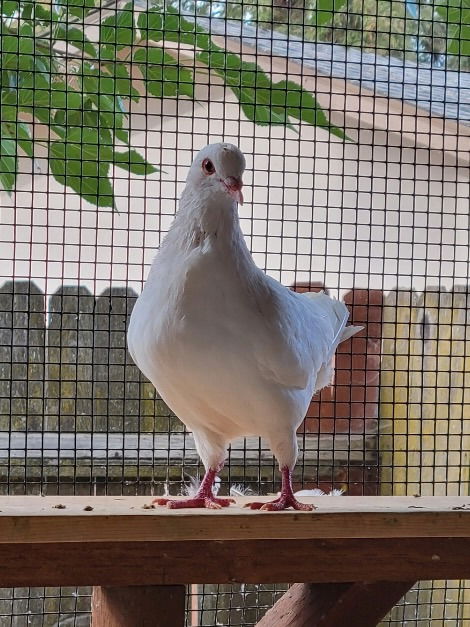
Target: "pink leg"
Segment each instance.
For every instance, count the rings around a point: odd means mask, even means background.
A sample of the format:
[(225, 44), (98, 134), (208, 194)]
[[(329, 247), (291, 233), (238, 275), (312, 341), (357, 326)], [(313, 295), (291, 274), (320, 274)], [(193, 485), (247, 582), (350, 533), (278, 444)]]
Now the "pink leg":
[(163, 505), (170, 509), (185, 508), (199, 508), (220, 509), (223, 507), (228, 507), (231, 503), (235, 503), (234, 499), (228, 498), (218, 498), (213, 495), (212, 488), (217, 473), (221, 468), (220, 466), (217, 470), (211, 469), (207, 471), (195, 496), (191, 498), (181, 499), (172, 499), (165, 497), (153, 499), (152, 504)]
[(266, 511), (280, 511), (291, 507), (296, 510), (309, 511), (316, 509), (313, 505), (301, 503), (295, 498), (292, 487), (291, 471), (288, 467), (284, 467), (281, 469), (282, 481), (281, 493), (278, 498), (271, 502), (266, 503), (256, 502), (249, 503), (245, 506), (251, 509), (258, 509)]

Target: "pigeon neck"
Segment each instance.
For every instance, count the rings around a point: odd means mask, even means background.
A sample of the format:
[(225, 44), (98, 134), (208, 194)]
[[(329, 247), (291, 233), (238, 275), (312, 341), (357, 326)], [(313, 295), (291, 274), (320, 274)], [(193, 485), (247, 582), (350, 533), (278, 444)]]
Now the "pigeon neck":
[(207, 236), (215, 236), (222, 239), (225, 236), (232, 238), (234, 231), (239, 231), (239, 224), (236, 204), (226, 193), (213, 194), (209, 197), (199, 194), (194, 194), (191, 189), (186, 188), (180, 200), (180, 207), (175, 220), (175, 226), (178, 225), (185, 229), (190, 237)]

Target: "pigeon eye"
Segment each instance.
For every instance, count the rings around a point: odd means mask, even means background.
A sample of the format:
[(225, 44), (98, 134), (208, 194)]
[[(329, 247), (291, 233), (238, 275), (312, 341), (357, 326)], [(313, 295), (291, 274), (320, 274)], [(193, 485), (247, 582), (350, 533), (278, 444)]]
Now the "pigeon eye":
[(211, 160), (207, 159), (205, 159), (202, 164), (202, 168), (205, 174), (210, 175), (214, 173), (215, 172), (215, 168)]

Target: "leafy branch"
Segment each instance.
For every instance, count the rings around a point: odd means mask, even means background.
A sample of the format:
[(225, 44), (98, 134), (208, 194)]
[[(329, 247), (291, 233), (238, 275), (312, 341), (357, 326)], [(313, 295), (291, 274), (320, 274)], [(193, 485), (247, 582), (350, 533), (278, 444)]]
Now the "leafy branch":
[(458, 55), (464, 58), (470, 56), (470, 0), (448, 0), (445, 4), (435, 6), (434, 9), (441, 19), (447, 26), (447, 53), (453, 55)]
[[(110, 174), (112, 166), (140, 175), (153, 174), (157, 169), (131, 147), (128, 129), (128, 103), (147, 95), (159, 98), (195, 98), (198, 68), (185, 66), (178, 58), (177, 52), (163, 47), (164, 41), (187, 45), (194, 49), (197, 61), (222, 79), (237, 97), (247, 118), (259, 125), (277, 124), (288, 125), (300, 121), (323, 127), (343, 139), (343, 131), (330, 123), (327, 115), (311, 94), (292, 81), (273, 82), (261, 68), (216, 45), (207, 32), (196, 23), (185, 18), (177, 10), (156, 8), (138, 12), (130, 2), (101, 21), (97, 41), (91, 41), (85, 32), (84, 21), (95, 9), (95, 0), (60, 0), (49, 5), (31, 1), (0, 0), (1, 11), (0, 32), (0, 184), (8, 193), (15, 189), (18, 173), (18, 158), (23, 155), (34, 159), (38, 147), (46, 145), (50, 172), (57, 181), (73, 190), (87, 201), (102, 207), (115, 206)], [(33, 131), (36, 121), (48, 129), (48, 141), (38, 139)], [(143, 95), (138, 88), (142, 83), (145, 89)]]

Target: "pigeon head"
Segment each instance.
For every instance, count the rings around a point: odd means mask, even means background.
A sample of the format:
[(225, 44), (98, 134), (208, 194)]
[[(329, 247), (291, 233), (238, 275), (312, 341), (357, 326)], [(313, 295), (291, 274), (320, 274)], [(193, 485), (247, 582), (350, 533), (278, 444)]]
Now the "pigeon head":
[(209, 144), (197, 154), (190, 169), (187, 182), (206, 195), (218, 194), (223, 193), (235, 200), (238, 204), (243, 204), (242, 189), (243, 185), (242, 176), (246, 165), (243, 153), (234, 145), (227, 143)]

